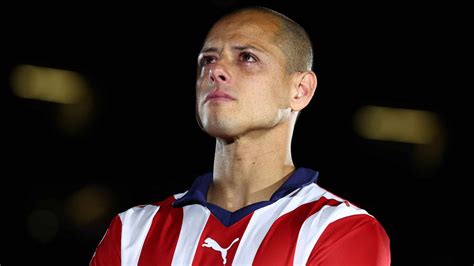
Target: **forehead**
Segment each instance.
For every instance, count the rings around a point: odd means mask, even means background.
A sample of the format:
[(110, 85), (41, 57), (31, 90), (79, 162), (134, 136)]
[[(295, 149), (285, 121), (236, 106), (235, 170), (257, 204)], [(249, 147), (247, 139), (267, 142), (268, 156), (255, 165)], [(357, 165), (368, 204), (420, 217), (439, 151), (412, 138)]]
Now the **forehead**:
[(268, 15), (256, 13), (244, 13), (242, 14), (235, 14), (224, 18), (219, 21), (212, 27), (207, 36), (204, 47), (211, 47), (224, 45), (228, 42), (251, 45), (255, 46), (264, 50), (271, 50), (278, 49), (277, 34), (280, 28), (278, 23), (275, 19)]

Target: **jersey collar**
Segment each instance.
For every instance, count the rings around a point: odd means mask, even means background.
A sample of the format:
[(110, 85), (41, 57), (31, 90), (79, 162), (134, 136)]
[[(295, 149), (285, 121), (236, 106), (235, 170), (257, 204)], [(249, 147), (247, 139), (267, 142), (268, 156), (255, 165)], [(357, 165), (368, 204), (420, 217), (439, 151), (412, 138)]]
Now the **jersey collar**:
[(198, 177), (194, 182), (190, 189), (183, 196), (172, 203), (173, 207), (182, 207), (193, 204), (199, 204), (209, 209), (214, 215), (223, 224), (226, 226), (230, 226), (252, 212), (258, 209), (266, 206), (286, 196), (292, 192), (303, 187), (315, 182), (317, 179), (319, 172), (306, 168), (297, 168), (291, 175), (271, 197), (270, 200), (258, 202), (245, 207), (233, 212), (230, 212), (215, 205), (207, 202), (207, 193), (213, 180), (212, 172)]

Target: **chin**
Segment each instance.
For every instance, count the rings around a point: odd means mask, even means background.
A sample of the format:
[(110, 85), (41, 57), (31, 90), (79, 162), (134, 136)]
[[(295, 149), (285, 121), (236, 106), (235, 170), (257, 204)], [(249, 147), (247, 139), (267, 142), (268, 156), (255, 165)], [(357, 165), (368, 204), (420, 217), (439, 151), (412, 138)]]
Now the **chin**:
[(228, 120), (226, 121), (218, 121), (220, 122), (214, 121), (215, 122), (205, 121), (202, 125), (202, 129), (208, 134), (216, 138), (227, 139), (229, 140), (234, 138), (239, 135), (240, 132), (235, 124)]
[(211, 136), (216, 138), (227, 139), (233, 139), (238, 135), (235, 131), (228, 128), (214, 127), (204, 127), (204, 131)]

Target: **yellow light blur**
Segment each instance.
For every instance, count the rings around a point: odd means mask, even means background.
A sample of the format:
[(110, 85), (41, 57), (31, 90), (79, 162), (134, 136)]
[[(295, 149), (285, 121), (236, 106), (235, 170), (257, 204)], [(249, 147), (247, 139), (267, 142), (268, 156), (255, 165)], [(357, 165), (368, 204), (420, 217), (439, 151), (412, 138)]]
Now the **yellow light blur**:
[(14, 94), (21, 98), (52, 102), (60, 104), (58, 107), (57, 120), (58, 126), (66, 133), (70, 135), (80, 135), (89, 124), (94, 113), (94, 100), (93, 95), (85, 79), (78, 73), (71, 71), (57, 69), (30, 65), (19, 65), (12, 70), (11, 79), (11, 85)]
[(70, 217), (75, 224), (79, 226), (83, 226), (103, 217), (111, 207), (112, 201), (112, 196), (109, 191), (103, 188), (96, 186), (90, 186), (82, 189), (72, 194), (66, 203), (66, 212)]
[(441, 121), (438, 116), (434, 113), (426, 111), (398, 108), (393, 108), (377, 106), (366, 106), (359, 109), (354, 116), (354, 127), (356, 131), (361, 137), (373, 140), (401, 142), (402, 143), (414, 144), (412, 155), (413, 160), (420, 176), (431, 176), (442, 162), (446, 143), (445, 140), (445, 131)]
[(11, 76), (12, 88), (15, 95), (22, 98), (33, 99), (64, 104), (72, 104), (80, 102), (85, 96), (87, 88), (86, 82), (80, 74), (71, 71), (28, 65), (18, 65), (13, 71)]
[(365, 138), (374, 140), (391, 141), (415, 144), (430, 144), (438, 140), (441, 126), (438, 117), (433, 113), (426, 111), (407, 109), (383, 107), (379, 106), (366, 106), (359, 109), (356, 113), (354, 119), (354, 126), (357, 133), (361, 136)]

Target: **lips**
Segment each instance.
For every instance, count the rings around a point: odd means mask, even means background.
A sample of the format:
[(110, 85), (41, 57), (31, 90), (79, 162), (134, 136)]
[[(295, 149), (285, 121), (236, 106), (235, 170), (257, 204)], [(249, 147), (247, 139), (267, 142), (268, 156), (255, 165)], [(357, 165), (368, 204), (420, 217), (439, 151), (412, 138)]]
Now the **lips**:
[(214, 90), (206, 96), (205, 101), (205, 102), (212, 101), (232, 101), (236, 99), (234, 98), (225, 92), (221, 90)]

